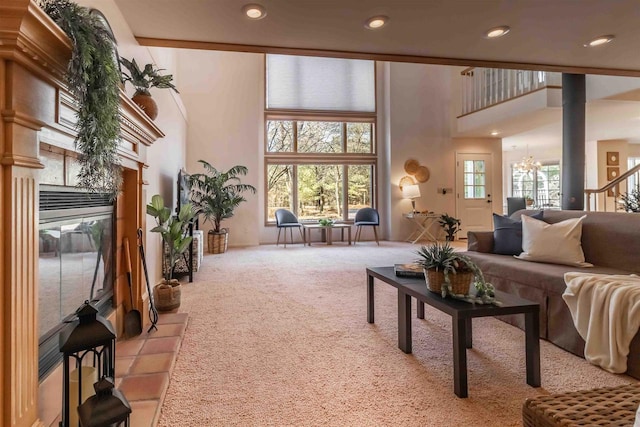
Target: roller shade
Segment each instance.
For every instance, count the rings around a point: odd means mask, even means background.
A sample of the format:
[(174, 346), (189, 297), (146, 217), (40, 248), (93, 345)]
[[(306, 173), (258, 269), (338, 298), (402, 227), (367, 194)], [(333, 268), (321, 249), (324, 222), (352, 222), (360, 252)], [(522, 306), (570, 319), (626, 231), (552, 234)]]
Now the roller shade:
[(375, 61), (279, 55), (267, 55), (267, 109), (286, 109), (332, 111), (375, 112)]

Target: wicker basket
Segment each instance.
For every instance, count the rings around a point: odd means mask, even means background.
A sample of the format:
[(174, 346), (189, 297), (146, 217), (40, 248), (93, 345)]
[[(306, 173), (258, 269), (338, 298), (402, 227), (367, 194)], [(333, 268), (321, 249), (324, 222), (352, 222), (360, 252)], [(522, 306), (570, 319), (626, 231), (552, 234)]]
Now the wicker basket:
[(158, 311), (169, 311), (174, 310), (180, 307), (181, 299), (181, 286), (179, 280), (173, 279), (168, 282), (164, 281), (158, 284), (154, 288), (154, 302)]
[(218, 233), (211, 231), (207, 234), (208, 248), (208, 253), (215, 254), (223, 253), (227, 251), (228, 243), (228, 229), (224, 229)]
[[(455, 274), (449, 274), (449, 279), (451, 287), (451, 292), (458, 295), (461, 294), (465, 295), (469, 293), (469, 289), (474, 277), (473, 272), (459, 272)], [(425, 278), (428, 289), (433, 292), (440, 293), (442, 292), (442, 286), (444, 282), (444, 272), (433, 269), (425, 269)]]

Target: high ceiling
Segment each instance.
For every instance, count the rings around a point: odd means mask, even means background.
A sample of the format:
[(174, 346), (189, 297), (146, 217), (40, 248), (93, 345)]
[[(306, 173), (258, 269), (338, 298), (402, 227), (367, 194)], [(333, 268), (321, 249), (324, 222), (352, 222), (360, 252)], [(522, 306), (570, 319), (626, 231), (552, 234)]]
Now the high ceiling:
[[(200, 47), (259, 52), (281, 52), (280, 48), (293, 49), (290, 53), (324, 54), (330, 56), (355, 56), (358, 52), (374, 59), (466, 65), (494, 65), (513, 68), (529, 68), (640, 76), (640, 3), (635, 0), (344, 0), (142, 0), (115, 0), (134, 33), (143, 44), (177, 46), (173, 41), (193, 41), (214, 43)], [(253, 22), (244, 16), (241, 9), (246, 3), (259, 3), (267, 9), (267, 17)], [(376, 15), (387, 15), (390, 19), (386, 26), (378, 30), (370, 30), (364, 27), (366, 19)], [(485, 30), (502, 25), (512, 27), (505, 37), (490, 40), (483, 37)], [(613, 42), (594, 48), (585, 48), (584, 44), (595, 37), (607, 34), (615, 35)]]

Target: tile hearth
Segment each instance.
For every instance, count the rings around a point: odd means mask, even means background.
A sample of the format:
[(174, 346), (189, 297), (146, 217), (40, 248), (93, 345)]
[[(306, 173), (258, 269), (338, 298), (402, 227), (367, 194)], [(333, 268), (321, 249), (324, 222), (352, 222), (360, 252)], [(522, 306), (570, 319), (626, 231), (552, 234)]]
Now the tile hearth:
[(140, 427), (152, 427), (156, 425), (172, 371), (188, 321), (188, 313), (168, 313), (159, 315), (158, 330), (147, 334), (148, 324), (140, 336), (127, 340), (118, 341), (116, 345), (116, 386), (124, 393), (132, 408), (131, 426)]

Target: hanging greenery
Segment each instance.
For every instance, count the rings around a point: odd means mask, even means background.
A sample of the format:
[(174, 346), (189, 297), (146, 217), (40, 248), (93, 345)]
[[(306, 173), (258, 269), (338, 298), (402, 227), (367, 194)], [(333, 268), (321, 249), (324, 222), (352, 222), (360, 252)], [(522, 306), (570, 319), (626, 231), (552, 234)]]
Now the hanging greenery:
[(113, 199), (117, 196), (122, 181), (121, 170), (117, 155), (117, 150), (120, 134), (119, 107), (119, 85), (121, 76), (118, 65), (114, 60), (113, 39), (97, 16), (89, 13), (88, 9), (67, 0), (41, 0), (40, 6), (70, 38), (73, 46), (72, 56), (67, 69), (67, 82), (68, 88), (78, 101), (76, 147), (80, 154), (79, 160), (81, 168), (78, 174), (78, 186), (93, 192), (109, 193)]

